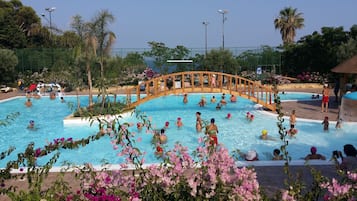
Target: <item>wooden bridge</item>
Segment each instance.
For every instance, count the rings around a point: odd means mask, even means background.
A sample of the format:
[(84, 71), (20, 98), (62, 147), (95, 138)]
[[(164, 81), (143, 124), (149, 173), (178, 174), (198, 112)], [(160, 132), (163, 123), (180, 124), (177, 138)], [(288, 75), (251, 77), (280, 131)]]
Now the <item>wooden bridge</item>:
[[(186, 72), (182, 72), (164, 75), (140, 83), (136, 86), (130, 87), (126, 89), (127, 98), (127, 102), (130, 108), (135, 107), (147, 101), (163, 96), (174, 94), (197, 93), (222, 93), (231, 94), (252, 100), (254, 102), (261, 105), (266, 108), (275, 111), (276, 107), (275, 103), (273, 103), (274, 96), (274, 92), (271, 88), (254, 81), (235, 75), (217, 72), (203, 71), (190, 71)], [(132, 95), (136, 95), (136, 101), (132, 103), (131, 99)]]

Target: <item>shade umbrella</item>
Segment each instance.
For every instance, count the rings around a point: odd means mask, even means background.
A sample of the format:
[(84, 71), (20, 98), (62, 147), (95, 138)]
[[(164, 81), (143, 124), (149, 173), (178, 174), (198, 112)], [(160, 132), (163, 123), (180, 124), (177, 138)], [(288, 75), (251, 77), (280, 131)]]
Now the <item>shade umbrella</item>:
[(356, 55), (351, 58), (343, 62), (332, 69), (330, 70), (333, 72), (340, 73), (353, 74), (357, 74), (357, 55)]

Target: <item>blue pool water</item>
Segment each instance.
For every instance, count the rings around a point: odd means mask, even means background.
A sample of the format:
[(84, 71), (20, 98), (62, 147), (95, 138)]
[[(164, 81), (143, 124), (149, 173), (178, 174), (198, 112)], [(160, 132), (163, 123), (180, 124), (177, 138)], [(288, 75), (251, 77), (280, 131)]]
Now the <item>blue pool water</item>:
[[(281, 144), (276, 126), (277, 118), (254, 109), (254, 103), (246, 99), (239, 98), (237, 103), (229, 103), (218, 112), (215, 108), (216, 104), (208, 104), (205, 108), (198, 107), (198, 103), (201, 96), (205, 96), (207, 100), (213, 95), (219, 100), (220, 94), (190, 94), (188, 104), (182, 104), (182, 95), (172, 95), (152, 100), (139, 106), (138, 109), (150, 117), (155, 128), (162, 128), (167, 120), (171, 124), (166, 133), (169, 138), (165, 148), (172, 148), (176, 142), (180, 142), (192, 151), (197, 147), (199, 137), (204, 137), (203, 133), (196, 133), (195, 126), (195, 113), (199, 110), (202, 114), (202, 120), (208, 120), (214, 117), (219, 130), (219, 142), (231, 150), (238, 149), (245, 151), (256, 149), (261, 160), (268, 160), (273, 149), (279, 148)], [(10, 157), (0, 161), (0, 167), (4, 167), (7, 161), (15, 158), (17, 152), (23, 151), (29, 142), (35, 142), (36, 147), (41, 147), (54, 139), (63, 137), (68, 138), (79, 139), (94, 134), (98, 131), (98, 126), (63, 124), (63, 118), (67, 116), (72, 112), (66, 103), (61, 103), (58, 99), (50, 101), (48, 97), (44, 97), (38, 100), (32, 100), (33, 104), (31, 108), (24, 107), (25, 98), (18, 98), (0, 103), (0, 119), (4, 119), (6, 115), (15, 112), (20, 112), (19, 116), (8, 126), (0, 128), (0, 151), (4, 151), (10, 146), (16, 146), (16, 151)], [(321, 154), (330, 157), (332, 150), (341, 149), (344, 144), (348, 143), (357, 144), (356, 126), (350, 125), (344, 125), (342, 130), (336, 130), (331, 122), (329, 132), (323, 132), (321, 122), (307, 122), (299, 121), (296, 126), (299, 131), (296, 138), (289, 140), (289, 152), (293, 159), (299, 159), (307, 154), (311, 146), (316, 146)], [(63, 161), (69, 161), (78, 164), (89, 162), (96, 165), (101, 164), (104, 160), (114, 164), (124, 161), (117, 156), (117, 150), (113, 150), (110, 144), (110, 138), (106, 136), (99, 140), (77, 150), (61, 150), (60, 158), (56, 165), (61, 165)], [(147, 153), (145, 158), (147, 163), (159, 162), (154, 155), (151, 143), (152, 135), (143, 131), (135, 134), (141, 141), (136, 143), (139, 148)], [(265, 141), (258, 139), (263, 129), (268, 130), (269, 134), (275, 141)], [(30, 120), (35, 120), (37, 130), (28, 130), (26, 126)], [(181, 117), (184, 125), (180, 130), (174, 126), (177, 117)], [(245, 114), (249, 111), (255, 115), (255, 120), (251, 122), (246, 121)], [(135, 124), (138, 120), (133, 117), (127, 117), (121, 121)], [(76, 104), (76, 97), (65, 96), (66, 101)], [(83, 106), (88, 103), (87, 97), (81, 96), (80, 101)], [(49, 156), (37, 160), (39, 164), (45, 163)], [(293, 99), (287, 95), (294, 93), (288, 93), (281, 97), (284, 100)], [(227, 113), (232, 113), (232, 120), (225, 119)], [(129, 130), (138, 132), (134, 125)], [(304, 94), (307, 100), (312, 94)], [(119, 99), (124, 100), (126, 96), (118, 96)], [(286, 128), (289, 122), (285, 122)]]

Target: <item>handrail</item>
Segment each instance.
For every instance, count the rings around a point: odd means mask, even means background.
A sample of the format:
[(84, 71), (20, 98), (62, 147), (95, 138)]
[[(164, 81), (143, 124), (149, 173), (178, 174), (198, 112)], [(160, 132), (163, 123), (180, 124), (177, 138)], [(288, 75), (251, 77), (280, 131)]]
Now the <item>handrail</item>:
[[(249, 99), (254, 102), (261, 105), (266, 108), (275, 111), (277, 106), (272, 102), (273, 98), (274, 92), (271, 88), (251, 80), (235, 75), (220, 72), (202, 71), (187, 71), (185, 72), (181, 72), (164, 75), (143, 82), (135, 86), (127, 88), (126, 92), (127, 96), (127, 100), (128, 107), (132, 108), (150, 100), (163, 96), (173, 94), (196, 93), (225, 93)], [(136, 101), (132, 102), (130, 97), (134, 94), (136, 95)]]

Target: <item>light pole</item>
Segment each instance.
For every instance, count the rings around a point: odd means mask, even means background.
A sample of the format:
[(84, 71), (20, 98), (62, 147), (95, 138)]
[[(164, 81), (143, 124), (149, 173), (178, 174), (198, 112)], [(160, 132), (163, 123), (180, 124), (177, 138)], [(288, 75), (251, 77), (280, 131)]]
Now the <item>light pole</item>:
[[(55, 11), (56, 8), (54, 7), (50, 7), (52, 8), (45, 8), (45, 10), (49, 13), (49, 17), (50, 33), (50, 40), (51, 56), (51, 61), (53, 67), (54, 61), (54, 57), (53, 44), (52, 23), (52, 12)], [(42, 15), (43, 17), (45, 16), (43, 15)], [(46, 17), (45, 19), (47, 20)]]
[(207, 55), (207, 27), (209, 23), (208, 21), (203, 21), (202, 23), (205, 27), (205, 58)]
[(227, 15), (228, 11), (226, 10), (219, 9), (218, 12), (218, 13), (222, 14), (222, 48), (224, 51), (224, 24), (227, 19), (225, 16), (226, 13)]
[(54, 7), (50, 7), (52, 8), (45, 8), (45, 10), (49, 13), (49, 17), (50, 29), (50, 34), (52, 40), (52, 12), (55, 11), (56, 8)]

